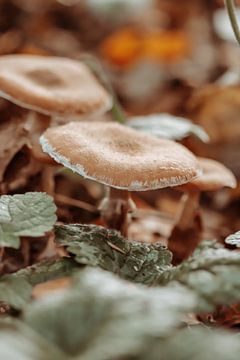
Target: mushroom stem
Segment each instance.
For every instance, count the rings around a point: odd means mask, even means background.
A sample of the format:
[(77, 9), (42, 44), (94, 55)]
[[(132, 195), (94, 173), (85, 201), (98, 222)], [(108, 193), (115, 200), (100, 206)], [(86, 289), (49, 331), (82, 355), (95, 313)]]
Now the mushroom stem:
[(51, 165), (44, 165), (41, 176), (41, 183), (42, 191), (48, 193), (49, 195), (54, 196), (55, 184), (54, 177), (56, 169)]
[(189, 191), (186, 195), (185, 193), (181, 201), (181, 205), (180, 210), (177, 217), (176, 225), (179, 229), (184, 230), (190, 228), (194, 221), (194, 219), (197, 214), (199, 210), (199, 205), (200, 193), (197, 189), (196, 191)]
[(128, 232), (128, 226), (129, 214), (135, 210), (135, 205), (131, 198), (130, 192), (126, 190), (121, 190), (110, 187), (107, 195), (100, 204), (99, 209), (101, 213), (102, 218), (107, 227), (120, 231), (123, 236), (127, 238)]

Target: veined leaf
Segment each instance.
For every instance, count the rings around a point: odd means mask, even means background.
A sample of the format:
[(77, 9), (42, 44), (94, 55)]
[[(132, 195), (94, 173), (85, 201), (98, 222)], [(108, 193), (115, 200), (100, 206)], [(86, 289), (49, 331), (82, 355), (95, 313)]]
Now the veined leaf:
[(194, 311), (209, 311), (219, 304), (227, 305), (236, 302), (240, 300), (240, 253), (232, 251), (226, 249), (215, 241), (206, 241), (200, 244), (192, 256), (177, 267), (170, 266), (171, 257), (171, 253), (163, 247), (157, 244), (151, 245), (131, 242), (127, 241), (120, 236), (118, 232), (93, 225), (64, 225), (56, 227), (56, 241), (61, 245), (65, 246), (67, 250), (74, 258), (78, 263), (93, 266), (97, 266), (117, 274), (126, 279), (148, 285), (165, 285), (169, 283), (178, 283), (185, 286), (195, 294), (198, 298), (198, 305)]
[(171, 253), (165, 247), (158, 244), (148, 244), (126, 241), (117, 231), (111, 230), (95, 225), (62, 225), (55, 227), (56, 233), (56, 242), (61, 245), (66, 247), (67, 250), (79, 264), (94, 266), (98, 266), (104, 269), (120, 275), (123, 278), (146, 284), (153, 283), (155, 278), (160, 273), (171, 266)]
[(199, 306), (201, 311), (207, 311), (217, 305), (221, 304), (225, 305), (240, 301), (240, 252), (232, 251), (226, 249), (221, 245), (214, 241), (206, 241), (201, 243), (191, 257), (178, 266), (166, 271), (159, 276), (157, 283), (162, 285), (173, 282), (177, 282), (192, 290), (199, 297)]
[(33, 193), (20, 194), (11, 196), (7, 195), (0, 196), (0, 247), (9, 247), (18, 248), (20, 244), (19, 238), (22, 236), (36, 237), (44, 235), (47, 232), (51, 230), (56, 220), (56, 207), (53, 202), (53, 199), (48, 195), (44, 193)]
[(28, 267), (10, 275), (5, 275), (0, 278), (0, 301), (7, 304), (16, 309), (21, 309), (31, 300), (32, 288), (33, 286), (46, 281), (59, 278), (65, 276), (72, 275), (77, 266), (74, 262), (69, 259), (61, 259), (57, 260), (47, 260)]
[(26, 280), (29, 284), (33, 286), (43, 282), (63, 277), (72, 275), (78, 266), (73, 260), (66, 258), (59, 259), (50, 259), (42, 261), (26, 268), (22, 269), (15, 273), (9, 276), (18, 278), (22, 278)]

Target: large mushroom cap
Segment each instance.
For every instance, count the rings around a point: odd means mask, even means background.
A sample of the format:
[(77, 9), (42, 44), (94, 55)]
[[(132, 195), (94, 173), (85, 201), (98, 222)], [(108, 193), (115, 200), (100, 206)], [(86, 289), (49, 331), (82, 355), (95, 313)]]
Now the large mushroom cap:
[(48, 129), (40, 139), (44, 151), (54, 158), (54, 160), (62, 164), (85, 177), (116, 188), (137, 191), (151, 190), (170, 186), (174, 186), (185, 183), (195, 177), (199, 174), (199, 168), (197, 160), (191, 152), (181, 145), (169, 140), (155, 138), (124, 126), (114, 123), (106, 123), (94, 122), (88, 123), (84, 122), (72, 123), (66, 125)]
[(111, 106), (111, 98), (100, 84), (96, 80), (85, 65), (78, 61), (59, 57), (50, 57), (27, 55), (8, 55), (0, 57), (0, 92), (1, 96), (25, 108), (35, 110), (44, 114), (62, 116), (66, 115), (78, 117), (84, 114), (88, 114), (107, 111)]
[(222, 164), (214, 160), (205, 158), (200, 158), (199, 156), (198, 160), (201, 168), (203, 172), (200, 176), (195, 179), (191, 181), (187, 184), (183, 186), (187, 189), (190, 189), (202, 191), (216, 191), (221, 189), (225, 187), (234, 188), (237, 186), (236, 178), (233, 173)]

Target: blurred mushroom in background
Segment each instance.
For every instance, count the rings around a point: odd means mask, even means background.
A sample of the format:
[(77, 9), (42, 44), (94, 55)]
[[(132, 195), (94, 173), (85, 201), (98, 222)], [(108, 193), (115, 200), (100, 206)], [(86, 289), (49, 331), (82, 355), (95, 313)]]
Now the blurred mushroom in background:
[[(90, 72), (86, 66), (80, 62), (64, 58), (20, 55), (10, 55), (0, 57), (0, 86), (1, 96), (19, 107), (23, 117), (25, 117), (23, 131), (23, 143), (26, 144), (26, 138), (30, 155), (37, 163), (44, 164), (42, 174), (42, 190), (52, 194), (54, 193), (54, 167), (51, 159), (45, 154), (43, 154), (39, 143), (39, 138), (45, 129), (60, 122), (65, 123), (71, 120), (78, 119), (86, 115), (100, 114), (110, 109), (112, 103), (111, 98)], [(8, 162), (4, 164), (2, 171), (3, 175), (4, 170), (11, 160), (9, 157)], [(1, 157), (5, 157), (4, 148)], [(15, 155), (11, 153), (11, 158)], [(17, 139), (18, 143), (22, 142)]]
[(239, 140), (240, 136), (240, 89), (239, 85), (222, 86), (213, 84), (213, 85), (204, 86), (203, 88), (193, 94), (189, 101), (189, 116), (194, 122), (202, 127), (208, 134), (210, 138), (210, 142), (207, 144), (202, 144), (192, 139), (190, 140), (189, 145), (193, 152), (200, 156), (206, 156), (217, 160), (221, 162), (231, 169), (238, 178), (240, 178), (240, 169), (239, 158), (240, 144)]
[(203, 171), (202, 175), (184, 185), (183, 185), (178, 188), (185, 192), (185, 194), (182, 199), (180, 208), (175, 225), (168, 240), (168, 247), (173, 253), (173, 263), (178, 264), (192, 253), (197, 245), (202, 239), (203, 230), (202, 217), (200, 211), (200, 196), (202, 192), (213, 191), (215, 192), (224, 188), (235, 188), (237, 185), (236, 179), (233, 173), (223, 165), (217, 161), (205, 158), (198, 158), (199, 164)]

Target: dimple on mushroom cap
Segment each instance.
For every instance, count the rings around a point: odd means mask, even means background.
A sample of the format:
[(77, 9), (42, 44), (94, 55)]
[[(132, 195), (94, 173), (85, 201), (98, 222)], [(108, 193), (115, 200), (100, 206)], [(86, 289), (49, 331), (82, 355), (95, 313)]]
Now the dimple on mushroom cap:
[(200, 171), (197, 160), (193, 154), (183, 146), (170, 140), (160, 139), (150, 136), (116, 123), (84, 122), (72, 123), (66, 125), (48, 129), (40, 139), (43, 151), (48, 153), (56, 161), (85, 177), (116, 188), (125, 189), (132, 191), (143, 191), (179, 185), (187, 182), (198, 175)]
[(28, 55), (8, 55), (0, 57), (0, 95), (5, 98), (22, 107), (40, 112), (49, 115), (63, 116), (66, 115), (77, 118), (85, 114), (100, 113), (109, 110), (112, 104), (111, 98), (105, 90), (97, 81), (85, 65), (81, 62), (65, 58)]
[(217, 161), (210, 159), (198, 157), (197, 159), (202, 170), (202, 175), (191, 181), (185, 185), (182, 186), (182, 189), (190, 190), (209, 191), (216, 191), (221, 189), (225, 187), (234, 188), (238, 185), (235, 177), (233, 173), (227, 168), (222, 164)]

